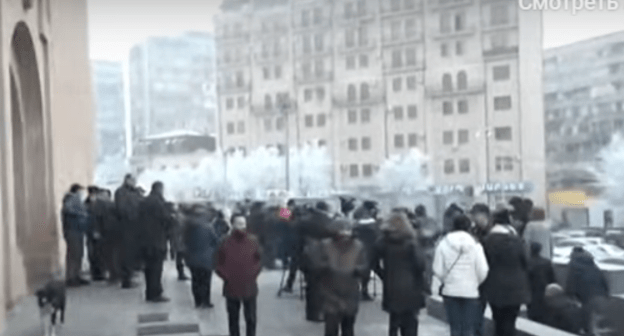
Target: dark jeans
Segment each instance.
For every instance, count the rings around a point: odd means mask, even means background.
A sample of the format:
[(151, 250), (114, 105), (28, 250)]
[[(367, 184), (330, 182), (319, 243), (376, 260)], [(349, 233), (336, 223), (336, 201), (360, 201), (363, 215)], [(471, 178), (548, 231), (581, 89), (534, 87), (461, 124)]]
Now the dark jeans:
[(318, 275), (314, 274), (314, 272), (304, 273), (306, 285), (305, 289), (306, 319), (309, 321), (320, 321), (322, 318), (322, 300), (321, 296), (319, 292), (319, 284)]
[(515, 336), (516, 332), (515, 324), (520, 310), (519, 304), (514, 306), (509, 306), (499, 307), (491, 306), (493, 319), (495, 326), (495, 336)]
[(179, 279), (180, 278), (184, 278), (185, 276), (184, 267), (185, 265), (184, 252), (176, 252), (175, 255), (176, 267)]
[(448, 322), (450, 326), (451, 336), (474, 336), (476, 328), (476, 313), (479, 309), (479, 299), (475, 298), (475, 299), (451, 297), (444, 296), (444, 304), (447, 315)]
[(121, 266), (120, 264), (121, 271), (122, 285), (126, 286), (130, 284), (136, 268), (138, 256), (137, 242), (132, 232), (127, 231), (122, 233), (121, 237), (122, 241), (120, 243), (121, 253)]
[(399, 336), (399, 330), (401, 336), (418, 336), (418, 326), (417, 311), (407, 311), (409, 312), (397, 313), (390, 313), (389, 336)]
[(286, 288), (292, 289), (295, 281), (297, 272), (300, 266), (299, 259), (297, 256), (291, 256), (288, 265), (289, 272), (286, 284)]
[(118, 281), (121, 277), (122, 254), (123, 243), (119, 236), (120, 235), (115, 236), (111, 235), (110, 237), (105, 237), (103, 243), (103, 258), (105, 266), (108, 272), (108, 281), (113, 282)]
[(476, 312), (475, 321), (476, 323), (475, 336), (485, 336), (484, 318), (484, 314), (487, 306), (487, 302), (485, 298), (481, 297), (480, 299), (479, 297), (479, 308)]
[(339, 314), (325, 314), (325, 336), (354, 336), (354, 328), (356, 317), (347, 315)]
[(92, 237), (88, 237), (87, 241), (88, 255), (89, 265), (90, 269), (90, 273), (93, 280), (103, 280), (105, 271), (104, 254), (103, 241), (100, 239), (95, 239)]
[(239, 317), (241, 305), (243, 306), (246, 328), (246, 336), (256, 336), (257, 309), (256, 298), (255, 298), (243, 299), (226, 298), (226, 303), (228, 316), (230, 336), (240, 336), (240, 330)]
[(196, 306), (211, 304), (211, 288), (212, 270), (206, 268), (196, 267), (191, 267), (190, 270), (192, 278), (191, 280), (192, 284), (191, 284), (194, 301)]
[(163, 265), (166, 255), (166, 251), (148, 251), (144, 251), (144, 265), (145, 263), (144, 271), (146, 287), (146, 300), (152, 300), (161, 297), (163, 293), (162, 280)]
[(82, 260), (84, 253), (84, 234), (80, 232), (73, 231), (69, 231), (65, 233), (65, 237), (67, 249), (66, 258), (66, 281), (75, 281), (80, 278), (80, 274), (82, 267)]

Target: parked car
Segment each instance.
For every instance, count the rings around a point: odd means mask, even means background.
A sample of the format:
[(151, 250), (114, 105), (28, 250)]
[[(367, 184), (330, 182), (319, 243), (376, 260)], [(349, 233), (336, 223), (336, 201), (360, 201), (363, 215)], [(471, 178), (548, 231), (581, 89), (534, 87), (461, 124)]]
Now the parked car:
[[(582, 247), (593, 256), (596, 262), (602, 264), (611, 264), (624, 265), (624, 249), (614, 245), (605, 243), (604, 242), (600, 243), (592, 242), (594, 243), (587, 243), (583, 245), (576, 245)], [(560, 247), (559, 249), (555, 248), (555, 254), (553, 258), (553, 262), (559, 263), (568, 264), (571, 252), (574, 247)], [(573, 243), (578, 244), (578, 241)]]
[(590, 238), (572, 238), (560, 240), (554, 244), (553, 253), (554, 257), (560, 257), (569, 258), (570, 255), (574, 247), (584, 247), (589, 245), (604, 244), (604, 239), (595, 237)]

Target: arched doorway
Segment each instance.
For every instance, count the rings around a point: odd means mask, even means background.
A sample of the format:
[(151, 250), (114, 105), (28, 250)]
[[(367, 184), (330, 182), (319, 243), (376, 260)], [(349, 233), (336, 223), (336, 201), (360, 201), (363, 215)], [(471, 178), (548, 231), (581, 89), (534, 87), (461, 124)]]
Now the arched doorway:
[(15, 28), (12, 41), (12, 54), (10, 67), (11, 79), (11, 117), (13, 152), (15, 218), (17, 245), (22, 253), (26, 271), (27, 285), (30, 290), (49, 279), (56, 259), (56, 249), (55, 220), (50, 211), (48, 195), (51, 185), (46, 173), (47, 168), (42, 93), (38, 66), (33, 41), (26, 23), (20, 22)]

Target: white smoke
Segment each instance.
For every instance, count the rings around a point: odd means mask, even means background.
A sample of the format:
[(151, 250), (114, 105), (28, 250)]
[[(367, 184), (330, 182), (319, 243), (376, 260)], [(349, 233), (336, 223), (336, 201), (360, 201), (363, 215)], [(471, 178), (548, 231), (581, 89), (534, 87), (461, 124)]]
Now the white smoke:
[(605, 195), (608, 200), (616, 204), (621, 204), (624, 200), (624, 169), (621, 168), (624, 167), (624, 139), (618, 134), (613, 136), (611, 143), (600, 152), (599, 159), (599, 166), (597, 174), (601, 183), (605, 188)]
[(381, 165), (376, 177), (381, 188), (396, 193), (408, 194), (425, 190), (432, 184), (428, 174), (426, 166), (428, 162), (428, 158), (416, 149), (412, 149), (409, 153), (402, 155), (396, 155), (387, 160)]

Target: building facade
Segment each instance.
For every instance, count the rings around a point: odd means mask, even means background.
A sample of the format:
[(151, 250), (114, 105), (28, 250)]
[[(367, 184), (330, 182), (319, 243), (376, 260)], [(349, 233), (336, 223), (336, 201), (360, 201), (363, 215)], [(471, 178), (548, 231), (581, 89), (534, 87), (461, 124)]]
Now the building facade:
[[(335, 1), (313, 0), (225, 1), (216, 22), (221, 144), (224, 150), (242, 149), (247, 151), (259, 146), (276, 145), (300, 146), (309, 142), (329, 147), (334, 167), (334, 188), (339, 189), (359, 189), (376, 184), (375, 174), (385, 160), (417, 149), (429, 156), (428, 169), (440, 193), (467, 192), (481, 200), (499, 202), (513, 195), (532, 197), (538, 205), (545, 206), (545, 181), (542, 91), (541, 13), (537, 11), (519, 11), (515, 2), (506, 0), (357, 0)], [(287, 108), (279, 102), (289, 100)]]
[(2, 263), (0, 270), (0, 320), (3, 330), (7, 311), (13, 308), (20, 298), (32, 293), (56, 273), (63, 274), (64, 252), (59, 215), (62, 197), (72, 183), (88, 184), (92, 180), (93, 162), (93, 109), (87, 39), (87, 1), (35, 1), (5, 0), (0, 3), (0, 126), (0, 259)]
[(122, 63), (118, 62), (102, 61), (93, 61), (91, 67), (97, 116), (96, 121), (96, 125), (98, 162), (102, 162), (106, 157), (119, 157), (124, 158), (126, 153), (125, 147), (126, 141), (124, 76)]
[(214, 38), (208, 33), (191, 32), (177, 37), (153, 37), (131, 49), (129, 63), (129, 78), (130, 106), (133, 147), (137, 141), (150, 135), (182, 129), (193, 130), (207, 135), (215, 132), (216, 98), (214, 44)]
[(620, 32), (544, 51), (544, 94), (546, 137), (546, 146), (548, 186), (551, 190), (564, 189), (579, 189), (592, 193), (599, 193), (600, 187), (592, 170), (596, 168), (597, 156), (604, 147), (609, 144), (613, 135), (624, 131), (624, 33)]

